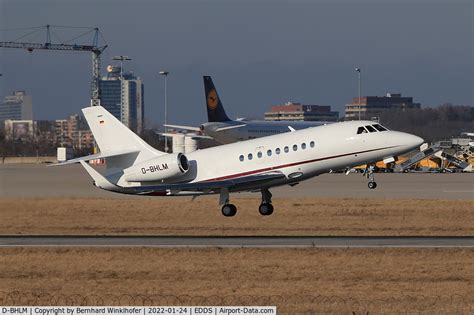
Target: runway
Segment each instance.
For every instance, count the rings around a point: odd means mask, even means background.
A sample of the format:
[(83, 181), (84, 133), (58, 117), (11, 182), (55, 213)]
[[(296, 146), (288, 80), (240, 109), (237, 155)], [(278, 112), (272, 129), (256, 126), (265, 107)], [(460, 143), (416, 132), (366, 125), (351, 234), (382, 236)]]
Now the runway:
[(333, 236), (303, 237), (295, 236), (275, 237), (271, 236), (265, 237), (238, 236), (232, 237), (205, 237), (183, 236), (60, 236), (53, 235), (49, 236), (0, 236), (0, 247), (144, 247), (167, 248), (470, 248), (474, 247), (474, 237), (370, 237), (357, 237), (353, 236), (339, 237)]

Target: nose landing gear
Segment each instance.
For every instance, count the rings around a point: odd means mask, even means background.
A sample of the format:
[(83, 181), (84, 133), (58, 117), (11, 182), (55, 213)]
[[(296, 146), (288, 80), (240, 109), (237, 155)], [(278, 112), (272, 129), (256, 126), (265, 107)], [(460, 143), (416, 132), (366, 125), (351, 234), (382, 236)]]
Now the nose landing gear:
[(369, 181), (368, 184), (368, 188), (370, 189), (374, 189), (377, 187), (377, 183), (375, 182), (374, 171), (375, 167), (372, 165), (368, 165), (365, 171), (364, 170), (364, 174)]

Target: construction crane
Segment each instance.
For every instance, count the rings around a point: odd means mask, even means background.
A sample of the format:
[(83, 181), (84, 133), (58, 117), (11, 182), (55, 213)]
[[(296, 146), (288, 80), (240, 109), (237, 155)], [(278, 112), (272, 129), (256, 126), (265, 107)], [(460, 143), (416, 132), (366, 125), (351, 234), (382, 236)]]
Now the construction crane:
[[(14, 48), (25, 49), (30, 52), (31, 52), (37, 49), (65, 51), (84, 52), (92, 52), (92, 71), (91, 94), (91, 106), (95, 106), (100, 105), (100, 96), (101, 96), (99, 83), (100, 79), (100, 57), (102, 53), (107, 47), (107, 45), (99, 46), (99, 35), (103, 40), (103, 37), (98, 28), (77, 27), (59, 26), (46, 25), (44, 26), (18, 29), (4, 30), (2, 31), (15, 31), (34, 30), (13, 41), (8, 41), (0, 42), (0, 48)], [(87, 31), (67, 41), (59, 43), (51, 43), (51, 34), (55, 35), (54, 31), (50, 28), (64, 28), (85, 29)], [(46, 31), (46, 43), (21, 42), (17, 40), (36, 34), (45, 29)], [(93, 32), (93, 40), (92, 45), (71, 44), (70, 42)]]

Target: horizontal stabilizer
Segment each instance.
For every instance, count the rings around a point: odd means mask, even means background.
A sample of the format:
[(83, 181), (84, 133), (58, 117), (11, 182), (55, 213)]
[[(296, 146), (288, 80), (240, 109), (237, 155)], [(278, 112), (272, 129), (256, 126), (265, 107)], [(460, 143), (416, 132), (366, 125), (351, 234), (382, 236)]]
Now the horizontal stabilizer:
[(104, 152), (100, 152), (100, 153), (77, 158), (54, 164), (50, 165), (53, 166), (59, 166), (68, 165), (81, 162), (82, 161), (87, 161), (106, 158), (117, 156), (132, 154), (138, 154), (139, 150), (133, 149), (135, 150), (119, 150)]

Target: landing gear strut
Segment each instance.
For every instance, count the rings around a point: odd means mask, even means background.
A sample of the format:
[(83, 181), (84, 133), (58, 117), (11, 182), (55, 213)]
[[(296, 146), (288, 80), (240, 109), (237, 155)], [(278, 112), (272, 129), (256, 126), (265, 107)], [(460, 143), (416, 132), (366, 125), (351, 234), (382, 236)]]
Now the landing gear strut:
[(372, 165), (368, 165), (365, 171), (364, 170), (364, 174), (369, 181), (368, 184), (368, 188), (370, 189), (374, 189), (377, 187), (377, 183), (375, 182), (374, 171), (375, 167)]
[(227, 217), (231, 217), (236, 215), (237, 211), (237, 207), (229, 202), (229, 192), (227, 188), (223, 188), (222, 190), (221, 188), (220, 195), (219, 204), (223, 205), (221, 209), (222, 214)]
[(260, 214), (265, 216), (270, 215), (272, 214), (274, 209), (272, 204), (271, 201), (272, 195), (268, 189), (263, 189), (261, 190), (262, 198), (262, 202), (259, 207), (259, 212)]

